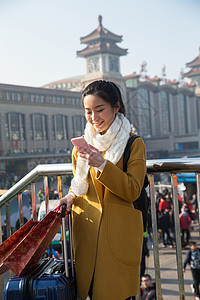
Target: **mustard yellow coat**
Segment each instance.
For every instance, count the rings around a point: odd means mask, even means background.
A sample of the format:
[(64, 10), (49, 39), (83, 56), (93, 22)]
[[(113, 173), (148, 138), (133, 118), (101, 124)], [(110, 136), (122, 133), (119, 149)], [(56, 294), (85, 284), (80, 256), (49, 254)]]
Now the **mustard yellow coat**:
[[(123, 172), (123, 155), (116, 166), (108, 160), (102, 172), (96, 172), (92, 166), (88, 177), (89, 187), (87, 195), (76, 198), (72, 208), (73, 214), (73, 243), (75, 259), (77, 286), (78, 296), (84, 299), (87, 297), (93, 275), (93, 300), (123, 300), (138, 293), (139, 285), (141, 253), (142, 252), (143, 232), (142, 213), (134, 208), (132, 202), (137, 199), (140, 194), (143, 184), (146, 171), (146, 152), (144, 144), (141, 138), (137, 138), (132, 145), (131, 152), (126, 173)], [(77, 152), (74, 148), (72, 158), (75, 171)]]

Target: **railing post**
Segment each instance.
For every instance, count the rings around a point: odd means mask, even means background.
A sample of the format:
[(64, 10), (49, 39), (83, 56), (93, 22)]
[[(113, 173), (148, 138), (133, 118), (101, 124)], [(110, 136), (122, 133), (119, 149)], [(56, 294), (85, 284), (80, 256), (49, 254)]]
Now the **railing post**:
[[(49, 193), (48, 182), (48, 178), (47, 176), (43, 176), (44, 184), (45, 197), (45, 201), (46, 215), (49, 211)], [(49, 249), (49, 256), (52, 257), (52, 245), (50, 242)]]
[[(9, 202), (7, 203), (6, 204), (6, 223), (7, 237), (8, 239), (11, 235), (11, 229), (10, 214), (10, 206)], [(9, 277), (10, 279), (13, 275), (13, 273), (10, 269), (9, 271)]]
[(156, 292), (157, 300), (162, 300), (161, 280), (160, 276), (160, 272), (159, 253), (158, 247), (157, 230), (157, 226), (156, 207), (155, 199), (154, 182), (154, 176), (153, 174), (149, 174), (150, 189), (151, 207), (152, 222), (153, 236), (153, 242), (154, 252), (153, 250), (154, 256), (154, 264), (155, 272), (156, 288)]
[(59, 198), (60, 200), (63, 196), (62, 189), (62, 177), (60, 176), (56, 177), (58, 178), (58, 190)]
[(6, 203), (6, 226), (7, 234), (7, 238), (11, 236), (11, 229), (10, 214), (10, 205), (9, 203), (10, 202)]
[[(58, 178), (58, 190), (59, 198), (60, 200), (63, 196), (62, 187), (62, 177), (60, 176), (56, 177)], [(64, 234), (63, 231), (63, 226), (61, 226), (61, 232), (62, 248), (62, 255), (64, 258), (64, 236), (66, 236), (66, 231)]]
[(22, 227), (24, 224), (23, 209), (22, 197), (22, 193), (19, 193), (18, 196), (18, 200), (19, 214), (20, 227)]
[[(196, 180), (197, 192), (197, 196), (198, 210), (198, 220), (200, 220), (200, 174), (198, 173), (196, 173)], [(200, 221), (199, 223), (199, 236), (200, 234)]]
[(0, 245), (2, 242), (2, 236), (3, 232), (2, 232), (1, 219), (1, 209), (0, 211)]
[(173, 191), (173, 204), (174, 214), (175, 228), (176, 244), (176, 248), (177, 268), (178, 274), (179, 290), (180, 300), (184, 300), (185, 298), (184, 280), (183, 275), (183, 268), (182, 253), (181, 238), (180, 225), (179, 216), (178, 193), (177, 182), (177, 178), (176, 174), (171, 174), (171, 180)]
[[(3, 300), (3, 296), (4, 284), (4, 275), (2, 275), (4, 274), (0, 275), (0, 300)], [(1, 209), (0, 211), (0, 245), (2, 242), (2, 233), (1, 218)]]
[(32, 182), (31, 185), (31, 189), (32, 205), (32, 213), (33, 221), (37, 221), (38, 217), (37, 219), (36, 203), (36, 197), (35, 186), (35, 182)]
[(49, 193), (48, 182), (48, 178), (47, 176), (43, 176), (44, 184), (45, 197), (45, 201), (46, 213), (48, 213), (49, 209)]

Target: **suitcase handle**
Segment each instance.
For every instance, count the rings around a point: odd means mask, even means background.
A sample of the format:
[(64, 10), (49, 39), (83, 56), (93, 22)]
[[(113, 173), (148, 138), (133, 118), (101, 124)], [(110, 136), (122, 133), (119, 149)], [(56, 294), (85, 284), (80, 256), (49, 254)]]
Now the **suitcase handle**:
[[(68, 258), (67, 246), (66, 229), (65, 217), (66, 215), (66, 204), (62, 204), (61, 209), (62, 224), (63, 234), (63, 247), (65, 268), (65, 272), (67, 277), (69, 277), (69, 273)], [(68, 221), (69, 235), (70, 251), (71, 257), (71, 261), (72, 277), (74, 277), (74, 271), (73, 258), (72, 241), (72, 229), (71, 222), (72, 224), (71, 217), (71, 212), (72, 211), (68, 212)]]

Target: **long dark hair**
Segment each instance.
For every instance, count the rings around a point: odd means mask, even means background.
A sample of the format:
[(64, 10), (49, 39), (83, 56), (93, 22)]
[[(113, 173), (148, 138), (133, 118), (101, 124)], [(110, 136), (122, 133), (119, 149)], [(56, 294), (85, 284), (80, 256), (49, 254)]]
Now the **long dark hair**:
[(125, 115), (126, 113), (124, 104), (122, 98), (120, 90), (118, 86), (114, 83), (110, 81), (100, 80), (90, 83), (83, 91), (82, 94), (82, 103), (84, 107), (84, 98), (88, 95), (94, 95), (100, 97), (106, 102), (110, 103), (112, 107), (115, 107), (117, 102), (119, 101), (120, 105), (120, 107), (119, 112), (123, 113)]

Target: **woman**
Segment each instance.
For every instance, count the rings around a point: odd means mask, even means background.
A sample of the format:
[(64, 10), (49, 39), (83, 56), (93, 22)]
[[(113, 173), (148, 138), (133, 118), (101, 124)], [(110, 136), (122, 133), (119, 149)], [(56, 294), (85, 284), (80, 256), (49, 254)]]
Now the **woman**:
[(82, 94), (82, 102), (87, 122), (84, 136), (91, 149), (88, 153), (78, 153), (74, 147), (72, 155), (74, 178), (72, 179), (70, 193), (60, 200), (60, 204), (66, 203), (69, 211), (72, 205), (73, 219), (73, 243), (76, 268), (77, 290), (79, 298), (85, 299), (89, 293), (91, 300), (123, 300), (137, 294), (139, 289), (140, 267), (143, 235), (142, 213), (134, 208), (132, 202), (138, 198), (142, 188), (146, 171), (146, 153), (144, 144), (141, 138), (137, 138), (132, 145), (126, 173), (123, 172), (123, 155), (127, 142), (131, 135), (131, 126), (125, 115), (125, 109), (119, 88), (114, 83), (102, 80), (93, 82), (86, 87)]

